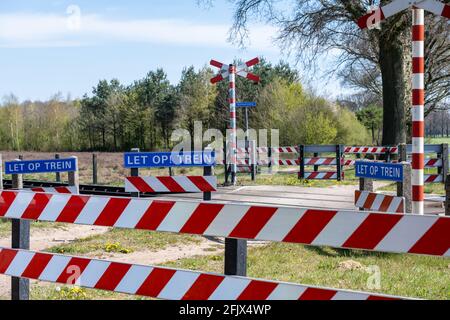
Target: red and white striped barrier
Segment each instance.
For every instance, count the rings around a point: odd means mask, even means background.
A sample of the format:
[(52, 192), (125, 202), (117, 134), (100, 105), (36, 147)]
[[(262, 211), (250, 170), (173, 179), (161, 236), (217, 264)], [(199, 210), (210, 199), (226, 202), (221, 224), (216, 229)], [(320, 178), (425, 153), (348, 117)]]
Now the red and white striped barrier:
[(247, 166), (248, 167), (243, 166), (239, 166), (238, 168), (237, 166), (237, 172), (240, 173), (251, 173), (252, 170), (251, 167)]
[(344, 153), (353, 154), (383, 154), (389, 151), (392, 155), (398, 153), (398, 147), (366, 147), (362, 146), (364, 147), (345, 147), (344, 149)]
[(217, 178), (214, 176), (162, 176), (158, 177), (126, 177), (125, 184), (125, 192), (147, 192), (151, 193), (153, 192), (176, 193), (187, 193), (208, 192), (217, 191)]
[(438, 167), (442, 167), (443, 163), (442, 159), (425, 159), (425, 161), (424, 166), (430, 168)]
[(374, 211), (384, 212), (399, 213), (405, 213), (404, 204), (405, 200), (404, 197), (398, 197), (389, 195), (385, 195), (366, 191), (355, 190), (355, 207), (362, 208)]
[(37, 193), (10, 191), (3, 191), (0, 195), (0, 217), (43, 221), (47, 221), (137, 229), (233, 238), (299, 243), (311, 245), (390, 252), (423, 254), (443, 256), (450, 256), (450, 217), (444, 217), (420, 215), (404, 215), (362, 212), (310, 209), (283, 207), (260, 206), (214, 202), (154, 200), (146, 199)]
[(318, 166), (325, 165), (336, 165), (336, 158), (321, 158), (316, 157), (312, 158), (304, 158), (304, 164), (307, 165), (314, 165)]
[(305, 174), (304, 179), (311, 180), (333, 180), (337, 179), (337, 172), (305, 172)]
[(78, 192), (77, 187), (73, 186), (61, 186), (57, 187), (39, 187), (31, 188), (30, 190), (34, 192), (53, 193), (57, 193), (74, 194), (78, 194)]
[(435, 174), (432, 174), (428, 175), (424, 175), (424, 183), (441, 183), (445, 180), (443, 180), (443, 175)]
[(94, 259), (44, 253), (22, 250), (0, 248), (0, 274), (49, 282), (81, 286), (82, 287), (171, 300), (383, 300), (406, 299), (392, 296), (361, 292), (301, 285), (297, 284), (262, 280), (243, 277), (232, 276), (160, 267), (121, 263)]
[[(274, 153), (298, 153), (298, 147), (294, 146), (289, 146), (287, 147), (272, 147), (271, 150)], [(268, 153), (269, 149), (268, 147), (258, 147), (257, 150), (258, 153)]]

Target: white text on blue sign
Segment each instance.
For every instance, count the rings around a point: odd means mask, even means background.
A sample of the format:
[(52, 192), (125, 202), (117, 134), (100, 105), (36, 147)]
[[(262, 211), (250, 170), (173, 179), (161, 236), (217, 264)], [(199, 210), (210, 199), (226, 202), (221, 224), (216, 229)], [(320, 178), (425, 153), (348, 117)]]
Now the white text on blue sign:
[(74, 158), (70, 158), (66, 159), (39, 160), (19, 161), (13, 161), (5, 162), (5, 174), (23, 174), (38, 173), (61, 172), (71, 172), (76, 171), (76, 162)]
[(357, 161), (355, 165), (355, 171), (356, 177), (383, 180), (395, 181), (399, 182), (403, 181), (403, 167), (401, 164), (397, 164), (381, 163), (365, 161)]
[(206, 152), (197, 151), (193, 152), (180, 152), (182, 153), (172, 152), (153, 153), (143, 152), (133, 152), (124, 154), (124, 168), (137, 168), (160, 167), (173, 167), (180, 166), (178, 167), (199, 166), (211, 166), (215, 165), (215, 157), (214, 152)]

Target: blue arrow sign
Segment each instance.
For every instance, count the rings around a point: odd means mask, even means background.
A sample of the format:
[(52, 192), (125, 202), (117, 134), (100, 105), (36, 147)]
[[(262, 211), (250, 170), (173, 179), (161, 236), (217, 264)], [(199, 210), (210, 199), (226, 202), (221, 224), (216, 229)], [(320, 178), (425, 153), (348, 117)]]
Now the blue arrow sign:
[(256, 107), (256, 102), (237, 102), (236, 105), (236, 107)]
[(41, 160), (13, 161), (5, 162), (5, 174), (23, 174), (40, 173), (63, 172), (72, 172), (77, 170), (76, 166), (76, 162), (75, 158), (69, 158), (65, 159), (59, 159)]
[(356, 177), (364, 178), (368, 178), (380, 180), (386, 180), (399, 182), (403, 182), (403, 165), (401, 164), (384, 163), (364, 161), (356, 161), (355, 166), (355, 173)]
[(124, 168), (140, 168), (163, 167), (196, 167), (215, 166), (215, 151), (209, 151), (205, 152), (199, 151), (192, 152), (130, 152), (124, 154)]

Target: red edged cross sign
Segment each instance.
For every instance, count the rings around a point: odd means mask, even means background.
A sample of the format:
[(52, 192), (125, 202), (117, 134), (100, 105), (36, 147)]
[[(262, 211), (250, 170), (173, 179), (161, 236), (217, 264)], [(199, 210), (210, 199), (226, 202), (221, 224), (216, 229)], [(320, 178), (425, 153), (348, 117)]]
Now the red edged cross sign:
[(358, 26), (362, 29), (366, 28), (370, 28), (376, 25), (382, 21), (408, 8), (413, 6), (430, 12), (436, 15), (442, 16), (450, 19), (450, 5), (445, 4), (441, 2), (434, 0), (415, 0), (395, 0), (382, 7), (378, 8), (358, 19)]
[[(260, 80), (259, 76), (253, 74), (248, 72), (248, 68), (259, 63), (259, 58), (255, 58), (242, 64), (236, 65), (236, 74), (241, 77), (246, 78), (250, 80), (255, 82), (259, 82)], [(221, 81), (225, 79), (229, 76), (229, 70), (230, 66), (222, 63), (215, 60), (211, 60), (209, 65), (219, 68), (219, 74), (211, 79), (211, 83), (216, 83)]]

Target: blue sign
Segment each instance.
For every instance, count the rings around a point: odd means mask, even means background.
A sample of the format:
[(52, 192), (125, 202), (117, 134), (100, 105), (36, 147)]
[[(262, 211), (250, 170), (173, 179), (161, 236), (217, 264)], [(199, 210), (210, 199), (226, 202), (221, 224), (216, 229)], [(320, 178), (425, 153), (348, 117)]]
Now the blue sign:
[(23, 174), (40, 173), (63, 172), (72, 172), (77, 170), (76, 165), (76, 158), (68, 158), (66, 159), (35, 160), (19, 161), (13, 161), (5, 162), (5, 174)]
[(202, 167), (215, 165), (215, 152), (213, 151), (204, 152), (198, 151), (192, 152), (130, 152), (124, 154), (124, 168), (140, 168), (163, 167), (190, 167), (197, 166)]
[(237, 102), (236, 105), (236, 107), (256, 107), (256, 102)]
[(399, 182), (403, 182), (403, 168), (402, 164), (382, 163), (378, 162), (362, 161), (356, 161), (355, 166), (355, 173), (356, 177), (367, 178), (382, 180), (386, 180)]

